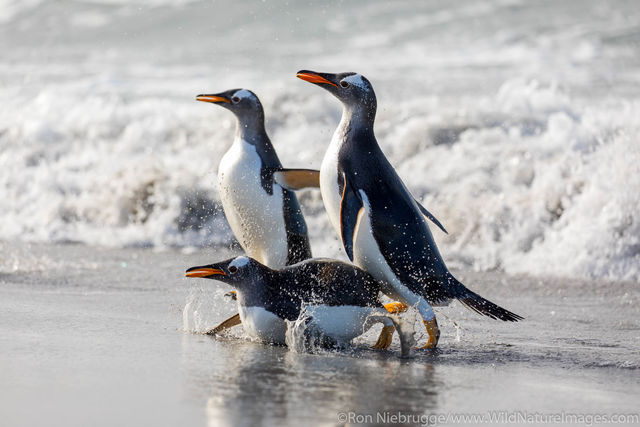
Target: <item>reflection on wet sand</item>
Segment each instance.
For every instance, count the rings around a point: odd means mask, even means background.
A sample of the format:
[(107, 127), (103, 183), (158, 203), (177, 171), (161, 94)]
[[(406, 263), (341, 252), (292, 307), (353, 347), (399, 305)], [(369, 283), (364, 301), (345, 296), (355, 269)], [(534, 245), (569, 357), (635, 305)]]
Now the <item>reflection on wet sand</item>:
[[(637, 331), (638, 308), (624, 296), (637, 294), (634, 284), (619, 283), (607, 289), (608, 306), (599, 305), (600, 297), (583, 298), (585, 288), (562, 288), (564, 293), (580, 295), (559, 303), (556, 297), (522, 279), (513, 283), (521, 287), (508, 296), (514, 307), (528, 307), (528, 319), (516, 328), (481, 318), (455, 305), (439, 311), (443, 320), (441, 346), (433, 351), (416, 351), (410, 359), (399, 358), (397, 339), (389, 352), (374, 351), (368, 346), (375, 340), (376, 332), (359, 341), (349, 350), (336, 352), (297, 353), (284, 347), (275, 347), (247, 341), (238, 336), (217, 338), (185, 332), (182, 338), (182, 379), (184, 400), (196, 405), (211, 425), (280, 425), (339, 424), (338, 413), (373, 414), (384, 412), (412, 414), (486, 413), (487, 409), (505, 411), (580, 412), (587, 408), (595, 412), (607, 413), (635, 410), (638, 385), (631, 374), (638, 371), (637, 342), (630, 338), (630, 331)], [(480, 275), (476, 281), (486, 288), (498, 284), (498, 280), (482, 281)], [(454, 327), (447, 317), (454, 319), (458, 328)]]
[[(359, 349), (345, 353), (298, 354), (288, 351), (286, 347), (268, 346), (240, 340), (223, 340), (187, 335), (183, 341), (183, 357), (188, 358), (183, 365), (189, 367), (185, 387), (195, 392), (199, 390), (210, 393), (206, 400), (206, 413), (210, 426), (223, 424), (236, 425), (258, 425), (284, 419), (294, 423), (310, 420), (336, 422), (338, 412), (353, 412), (364, 414), (390, 410), (421, 414), (426, 410), (434, 410), (437, 405), (437, 391), (442, 385), (437, 378), (437, 367), (399, 358), (393, 353), (378, 354), (372, 351)], [(203, 356), (192, 348), (216, 348), (208, 355), (220, 361), (212, 370), (211, 363), (197, 363), (193, 358)], [(193, 345), (192, 340), (210, 339), (211, 345)]]

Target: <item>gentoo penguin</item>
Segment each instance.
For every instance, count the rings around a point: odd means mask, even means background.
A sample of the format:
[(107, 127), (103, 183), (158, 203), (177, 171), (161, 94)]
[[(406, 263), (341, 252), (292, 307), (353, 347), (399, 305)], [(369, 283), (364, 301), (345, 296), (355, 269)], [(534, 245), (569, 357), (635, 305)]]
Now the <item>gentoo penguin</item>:
[(297, 73), (297, 77), (326, 89), (343, 103), (342, 117), (323, 160), (320, 172), (320, 184), (323, 201), (331, 221), (342, 241), (349, 259), (387, 285), (384, 291), (387, 295), (417, 309), (422, 316), (429, 338), (424, 348), (435, 347), (439, 338), (439, 329), (431, 305), (446, 305), (454, 298), (478, 313), (505, 321), (516, 321), (523, 318), (504, 309), (469, 290), (449, 272), (439, 252), (425, 218), (430, 215), (412, 196), (381, 150), (374, 135), (374, 122), (377, 105), (376, 97), (370, 82), (360, 74), (350, 72), (333, 74), (302, 70)]
[[(295, 194), (282, 186), (287, 181), (292, 189), (318, 185), (318, 171), (283, 169), (264, 127), (264, 112), (261, 102), (253, 92), (245, 89), (233, 89), (218, 94), (198, 95), (196, 100), (217, 104), (233, 112), (237, 120), (235, 137), (231, 147), (221, 159), (218, 174), (219, 191), (224, 213), (238, 241), (246, 253), (260, 262), (273, 268), (278, 268), (299, 262), (312, 256), (305, 221)], [(236, 315), (223, 322), (211, 331), (218, 332), (240, 323), (240, 317)]]
[[(378, 300), (382, 285), (369, 274), (353, 265), (330, 259), (310, 259), (279, 269), (272, 269), (247, 256), (240, 256), (217, 263), (186, 269), (186, 276), (208, 278), (225, 282), (236, 289), (240, 315), (244, 329), (251, 338), (270, 343), (285, 344), (286, 326), (285, 320), (293, 321), (298, 319), (303, 309), (308, 317), (307, 330), (313, 333), (321, 344), (335, 346), (347, 345), (351, 340), (367, 331), (374, 323), (381, 322), (388, 328), (393, 329), (393, 320), (388, 314), (400, 311), (393, 302), (386, 307)], [(378, 348), (386, 348), (389, 343), (377, 343)]]

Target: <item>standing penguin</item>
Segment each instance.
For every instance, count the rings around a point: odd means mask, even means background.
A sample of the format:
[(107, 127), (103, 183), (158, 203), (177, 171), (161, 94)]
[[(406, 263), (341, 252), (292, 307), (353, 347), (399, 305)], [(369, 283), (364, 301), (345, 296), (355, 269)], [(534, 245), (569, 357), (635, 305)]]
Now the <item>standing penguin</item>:
[(373, 130), (377, 104), (376, 97), (370, 82), (362, 75), (350, 72), (337, 74), (321, 73), (304, 70), (297, 73), (298, 78), (322, 86), (343, 103), (343, 114), (323, 161), (320, 173), (320, 186), (324, 204), (334, 227), (341, 238), (348, 257), (356, 264), (387, 285), (384, 293), (416, 308), (422, 317), (429, 337), (425, 348), (436, 347), (439, 337), (439, 328), (431, 305), (447, 305), (454, 298), (478, 313), (505, 321), (516, 321), (523, 318), (498, 306), (469, 290), (449, 272), (438, 250), (425, 218), (429, 218), (442, 228), (432, 215), (413, 198), (379, 147)]
[[(190, 268), (186, 271), (186, 276), (208, 278), (222, 281), (236, 288), (239, 309), (244, 329), (251, 338), (270, 343), (284, 344), (287, 327), (285, 320), (293, 321), (298, 319), (303, 310), (307, 321), (305, 329), (309, 337), (324, 345), (333, 346), (346, 346), (351, 340), (367, 331), (375, 322), (382, 322), (386, 328), (393, 328), (393, 319), (388, 314), (399, 311), (393, 302), (384, 306), (379, 300), (380, 284), (368, 273), (353, 265), (330, 259), (309, 259), (297, 264), (279, 269), (272, 269), (247, 256), (238, 256), (218, 263)], [(400, 331), (401, 345), (405, 354), (408, 335)], [(379, 348), (386, 348), (388, 343)]]
[[(218, 94), (198, 95), (196, 100), (216, 104), (233, 112), (236, 118), (235, 138), (230, 148), (221, 159), (218, 174), (218, 181), (220, 196), (225, 215), (235, 236), (246, 253), (260, 262), (272, 268), (280, 268), (312, 257), (305, 221), (295, 194), (276, 181), (289, 182), (291, 188), (303, 188), (307, 186), (317, 186), (318, 171), (308, 170), (284, 170), (265, 130), (263, 105), (254, 93), (245, 89), (233, 89)], [(240, 323), (240, 317), (236, 314), (209, 332), (216, 333)]]

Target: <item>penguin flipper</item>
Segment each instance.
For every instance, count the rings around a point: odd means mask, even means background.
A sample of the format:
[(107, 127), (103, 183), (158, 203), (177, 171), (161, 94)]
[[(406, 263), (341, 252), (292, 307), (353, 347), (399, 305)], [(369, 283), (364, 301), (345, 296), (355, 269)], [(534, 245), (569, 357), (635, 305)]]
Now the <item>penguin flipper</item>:
[(305, 188), (319, 188), (320, 184), (320, 173), (318, 170), (308, 169), (280, 169), (273, 172), (273, 180), (284, 188), (290, 190), (297, 190)]
[(431, 221), (437, 226), (446, 234), (448, 234), (447, 230), (444, 227), (434, 215), (432, 214), (414, 198), (414, 199), (420, 210), (423, 215)]
[(353, 244), (354, 234), (361, 214), (364, 214), (364, 206), (361, 198), (353, 189), (349, 183), (345, 174), (343, 172), (342, 189), (342, 195), (340, 209), (340, 227), (343, 244), (346, 252), (350, 260), (353, 261)]
[(204, 334), (209, 335), (216, 335), (220, 333), (225, 330), (241, 324), (240, 314), (235, 314)]

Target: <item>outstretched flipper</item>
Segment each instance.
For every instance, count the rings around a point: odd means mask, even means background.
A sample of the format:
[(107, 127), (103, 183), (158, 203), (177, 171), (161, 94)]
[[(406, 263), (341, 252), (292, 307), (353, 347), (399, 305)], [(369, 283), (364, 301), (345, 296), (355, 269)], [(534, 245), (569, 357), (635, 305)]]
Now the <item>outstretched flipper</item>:
[(389, 303), (384, 306), (387, 311), (391, 313), (396, 313), (404, 311), (409, 307), (416, 309), (422, 318), (428, 337), (427, 343), (423, 346), (418, 348), (423, 349), (436, 347), (440, 336), (440, 332), (436, 318), (432, 308), (428, 301), (423, 297), (407, 289), (397, 296), (403, 301)]
[(348, 257), (352, 262), (354, 258), (353, 251), (353, 245), (354, 233), (361, 215), (365, 214), (363, 203), (359, 195), (351, 186), (347, 179), (346, 174), (343, 173), (342, 180), (342, 195), (340, 209), (340, 228), (343, 245)]
[(380, 322), (384, 324), (383, 331), (390, 331), (390, 333), (381, 333), (376, 343), (373, 347), (374, 349), (381, 350), (387, 349), (391, 344), (394, 331), (397, 331), (400, 340), (401, 354), (403, 358), (410, 355), (411, 347), (415, 342), (413, 336), (413, 330), (409, 331), (396, 319), (392, 316), (387, 316), (381, 313), (378, 315), (369, 317), (367, 322)]
[(216, 335), (225, 330), (241, 324), (240, 314), (235, 314), (218, 325), (212, 329), (206, 332), (207, 335)]
[(448, 234), (447, 230), (444, 227), (435, 216), (428, 211), (425, 207), (414, 198), (414, 200), (418, 206), (421, 212), (424, 216), (430, 220), (437, 226), (446, 234)]
[[(390, 346), (395, 330), (394, 324), (390, 320), (383, 326), (376, 343), (371, 347), (378, 350), (382, 350), (386, 349)], [(395, 301), (390, 303), (384, 304), (384, 308), (391, 314), (395, 314), (403, 312), (407, 310), (408, 306), (404, 303)]]
[(284, 188), (292, 191), (307, 188), (319, 188), (320, 184), (319, 171), (310, 169), (281, 169), (273, 172), (273, 180)]

